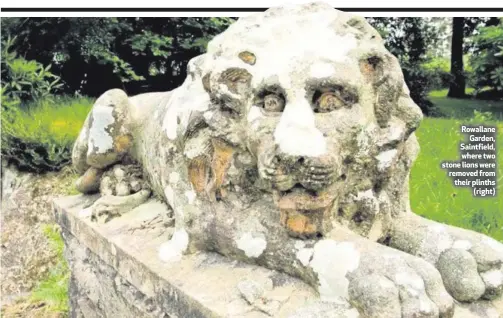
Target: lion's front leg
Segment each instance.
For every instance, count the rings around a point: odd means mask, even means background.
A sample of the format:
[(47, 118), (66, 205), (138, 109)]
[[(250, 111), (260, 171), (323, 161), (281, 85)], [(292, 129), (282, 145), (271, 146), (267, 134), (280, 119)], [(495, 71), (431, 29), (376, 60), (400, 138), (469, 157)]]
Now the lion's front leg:
[[(166, 262), (171, 262), (179, 260), (184, 254), (193, 250), (194, 237), (189, 237), (189, 228), (197, 214), (212, 208), (207, 200), (205, 205), (197, 196), (196, 192), (200, 191), (203, 196), (206, 192), (206, 186), (198, 184), (194, 186), (190, 181), (191, 178), (205, 178), (207, 173), (205, 166), (201, 163), (194, 166), (190, 169), (185, 169), (174, 170), (169, 173), (164, 185), (164, 195), (169, 206), (172, 210), (175, 223), (175, 230), (170, 240), (162, 244), (158, 251), (160, 259)], [(201, 184), (204, 180), (199, 180)]]
[[(317, 272), (321, 289), (327, 279), (323, 276), (334, 277), (344, 263), (349, 261), (354, 263), (353, 269), (346, 273), (348, 296), (348, 301), (357, 308), (364, 317), (452, 317), (454, 313), (454, 300), (447, 292), (443, 285), (441, 276), (436, 268), (422, 259), (363, 238), (354, 234), (345, 228), (339, 227), (333, 230), (327, 238), (318, 242), (314, 248), (314, 254), (309, 265)], [(332, 267), (320, 272), (318, 262), (326, 259), (332, 259)], [(341, 251), (353, 251), (347, 255), (339, 255)], [(336, 290), (340, 287), (336, 284), (331, 288)], [(328, 247), (324, 252), (321, 246)]]
[(484, 235), (471, 231), (438, 223), (410, 213), (399, 219), (395, 220), (389, 241), (391, 246), (420, 257), (434, 265), (440, 271), (445, 287), (456, 300), (469, 302), (481, 299), (493, 299), (501, 295), (503, 290), (503, 244)]
[[(443, 285), (441, 276), (435, 267), (422, 259), (363, 238), (342, 227), (335, 228), (325, 238), (305, 240), (290, 238), (278, 221), (279, 213), (258, 207), (251, 207), (243, 210), (237, 209), (228, 210), (223, 206), (216, 205), (212, 215), (204, 214), (193, 220), (189, 228), (190, 240), (201, 238), (205, 248), (250, 263), (254, 263), (299, 277), (317, 289), (322, 300), (342, 304), (350, 304), (354, 307), (339, 317), (354, 317), (356, 309), (362, 317), (382, 318), (421, 317), (452, 317), (454, 306), (453, 298), (448, 294)], [(180, 243), (186, 243), (187, 236), (180, 234), (171, 241), (174, 248)], [(172, 255), (174, 260), (181, 256)], [(272, 223), (275, 218), (277, 224)]]

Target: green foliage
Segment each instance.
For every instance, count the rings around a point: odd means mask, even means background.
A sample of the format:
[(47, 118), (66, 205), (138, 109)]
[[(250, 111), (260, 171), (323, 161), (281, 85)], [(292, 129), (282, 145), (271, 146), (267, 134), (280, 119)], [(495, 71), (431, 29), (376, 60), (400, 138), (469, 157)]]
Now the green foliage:
[(19, 56), (13, 49), (16, 39), (9, 37), (2, 42), (1, 57), (1, 77), (2, 109), (6, 110), (14, 108), (22, 102), (51, 98), (51, 93), (63, 86), (60, 82), (60, 78), (50, 72), (51, 66), (50, 64), (46, 67), (34, 60), (27, 60)]
[(450, 61), (446, 58), (436, 57), (422, 63), (421, 67), (425, 72), (428, 79), (428, 89), (440, 89), (448, 87), (453, 78), (452, 74), (450, 72)]
[(46, 304), (48, 312), (59, 313), (67, 313), (69, 309), (68, 290), (69, 277), (70, 273), (66, 262), (63, 256), (64, 244), (61, 236), (59, 227), (56, 225), (46, 225), (43, 227), (44, 233), (57, 254), (58, 264), (52, 268), (47, 278), (39, 283), (37, 287), (32, 291), (30, 299), (34, 302), (42, 302)]
[(65, 93), (72, 94), (76, 92), (89, 96), (98, 96), (108, 89), (113, 88), (125, 89), (130, 95), (148, 91), (169, 90), (179, 86), (185, 78), (185, 66), (191, 58), (205, 51), (207, 43), (212, 37), (221, 32), (234, 20), (230, 18), (131, 18), (127, 17), (113, 18), (84, 18), (62, 17), (60, 18), (10, 18), (2, 19), (2, 38), (14, 33), (19, 36), (14, 49), (28, 59), (34, 59), (43, 64), (53, 63), (53, 72), (61, 77), (67, 85)]
[[(442, 110), (451, 109), (455, 118), (425, 118), (416, 133), (421, 149), (418, 157), (411, 171), (410, 184), (411, 207), (414, 212), (433, 220), (477, 231), (488, 235), (503, 242), (503, 214), (503, 183), (499, 180), (498, 197), (474, 198), (469, 188), (455, 187), (445, 171), (440, 168), (440, 162), (447, 160), (459, 160), (459, 142), (464, 138), (459, 131), (461, 123), (493, 125), (498, 126), (497, 146), (498, 152), (498, 175), (503, 176), (503, 117), (496, 121), (491, 111), (493, 107), (483, 106), (484, 101), (474, 101), (467, 99), (451, 99), (445, 97), (447, 91), (435, 92), (432, 97)], [(474, 102), (482, 111), (474, 112)]]
[(450, 60), (446, 58), (439, 57), (435, 57), (435, 58), (430, 59), (422, 64), (422, 67), (427, 70), (438, 70), (447, 73), (451, 72), (450, 71)]
[(85, 119), (92, 106), (92, 100), (88, 98), (78, 98), (60, 97), (53, 100), (41, 100), (27, 105), (22, 109), (16, 108), (1, 114), (2, 129), (1, 140), (1, 151), (3, 158), (13, 163), (20, 169), (35, 172), (52, 171), (59, 170), (70, 163), (73, 144), (79, 133)]
[(485, 112), (483, 111), (474, 110), (473, 116), (474, 117), (470, 119), (470, 122), (475, 123), (486, 123), (490, 121), (494, 121), (495, 119), (494, 113), (486, 111)]
[(132, 49), (140, 54), (147, 54), (143, 51), (149, 50), (151, 54), (155, 56), (159, 56), (167, 58), (170, 54), (169, 50), (171, 47), (173, 40), (173, 38), (152, 33), (151, 31), (143, 31), (143, 33), (134, 35), (129, 41), (131, 43)]
[(465, 17), (464, 20), (465, 23), (464, 28), (464, 34), (465, 38), (463, 50), (464, 50), (464, 53), (468, 53), (472, 51), (478, 45), (474, 41), (474, 35), (478, 34), (478, 29), (484, 27), (491, 26), (495, 26), (499, 24), (501, 18), (495, 17)]
[(11, 110), (15, 110), (19, 106), (21, 102), (19, 98), (14, 97), (11, 95), (12, 96), (7, 95), (9, 94), (8, 89), (7, 91), (3, 85), (1, 87), (0, 85), (1, 106), (2, 112), (5, 113), (4, 116)]
[(438, 40), (438, 35), (434, 26), (425, 19), (421, 18), (402, 18), (394, 17), (392, 18), (368, 18), (369, 23), (376, 28), (384, 39), (386, 48), (399, 59), (401, 63), (406, 62), (415, 63), (424, 61), (427, 57), (426, 55), (428, 48), (435, 45)]
[(470, 61), (472, 65), (475, 79), (475, 84), (477, 89), (481, 89), (487, 86), (496, 91), (503, 92), (503, 22), (500, 22), (500, 24), (496, 26), (487, 26), (478, 28), (478, 34), (472, 37), (473, 46), (474, 46)]
[[(439, 90), (444, 88), (448, 88), (451, 82), (454, 78), (450, 71), (451, 64), (450, 59), (443, 57), (433, 57), (428, 59), (420, 65), (422, 70), (423, 69), (428, 80), (428, 90)], [(473, 78), (472, 74), (473, 70), (470, 63), (470, 55), (467, 54), (463, 56), (463, 61), (465, 77), (469, 86), (473, 85), (472, 81), (469, 79)]]
[(409, 88), (411, 97), (414, 101), (421, 109), (424, 114), (430, 116), (438, 116), (439, 114), (438, 110), (435, 104), (430, 101), (427, 96), (431, 84), (430, 79), (430, 75), (427, 71), (420, 67), (420, 64), (410, 63), (406, 62), (401, 64), (404, 77), (406, 83)]

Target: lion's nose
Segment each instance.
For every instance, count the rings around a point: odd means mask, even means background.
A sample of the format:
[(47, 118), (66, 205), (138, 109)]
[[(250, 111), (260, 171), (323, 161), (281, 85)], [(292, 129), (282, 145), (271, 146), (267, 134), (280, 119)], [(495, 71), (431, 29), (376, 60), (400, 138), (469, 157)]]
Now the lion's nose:
[(339, 156), (336, 155), (336, 151), (331, 151), (319, 156), (292, 155), (291, 153), (285, 152), (277, 147), (271, 158), (272, 162), (272, 166), (281, 167), (290, 174), (293, 178), (294, 183), (298, 183), (307, 189), (319, 190), (333, 183), (340, 174), (342, 168)]
[(301, 158), (310, 157), (319, 157), (325, 154), (327, 150), (327, 144), (324, 135), (319, 130), (314, 127), (285, 126), (287, 127), (278, 127), (275, 136), (275, 141), (281, 152), (287, 155)]
[(303, 101), (298, 103), (288, 104), (274, 132), (274, 140), (280, 151), (286, 155), (300, 158), (307, 157), (319, 157), (323, 155), (327, 152), (327, 145), (325, 137), (321, 131), (317, 129), (314, 118), (314, 114), (309, 105)]
[(293, 155), (289, 153), (285, 152), (282, 151), (278, 149), (278, 150), (274, 155), (272, 159), (274, 164), (279, 165), (286, 166), (292, 169), (293, 167), (293, 169), (297, 168), (298, 169), (305, 165), (306, 162), (308, 157), (299, 155)]

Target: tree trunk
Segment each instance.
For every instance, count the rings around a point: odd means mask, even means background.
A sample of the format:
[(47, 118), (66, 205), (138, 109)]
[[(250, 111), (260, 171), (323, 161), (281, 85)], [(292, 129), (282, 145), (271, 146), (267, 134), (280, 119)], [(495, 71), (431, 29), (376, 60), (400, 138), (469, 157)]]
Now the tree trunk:
[(451, 56), (451, 73), (453, 77), (453, 81), (451, 83), (449, 88), (448, 97), (465, 97), (465, 80), (463, 66), (463, 37), (464, 17), (453, 17), (453, 31), (452, 35)]

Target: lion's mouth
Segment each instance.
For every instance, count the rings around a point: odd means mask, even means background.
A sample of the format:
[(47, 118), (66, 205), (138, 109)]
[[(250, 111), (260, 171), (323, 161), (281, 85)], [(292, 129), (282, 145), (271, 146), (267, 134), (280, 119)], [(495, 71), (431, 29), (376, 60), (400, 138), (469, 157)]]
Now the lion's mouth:
[(328, 191), (316, 191), (306, 188), (299, 184), (298, 184), (288, 190), (284, 191), (275, 191), (274, 193), (276, 205), (281, 209), (303, 211), (308, 212), (326, 208), (332, 204), (335, 196)]
[(330, 230), (330, 216), (336, 196), (334, 191), (327, 190), (321, 191), (316, 191), (306, 188), (301, 185), (296, 185), (292, 188), (285, 191), (274, 191), (274, 200), (277, 207), (279, 208), (281, 217), (280, 221), (286, 228), (291, 235), (302, 238), (309, 238), (315, 236), (322, 236)]

